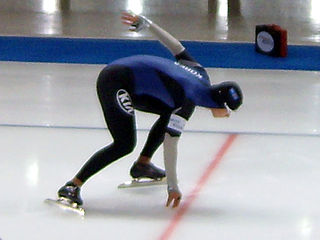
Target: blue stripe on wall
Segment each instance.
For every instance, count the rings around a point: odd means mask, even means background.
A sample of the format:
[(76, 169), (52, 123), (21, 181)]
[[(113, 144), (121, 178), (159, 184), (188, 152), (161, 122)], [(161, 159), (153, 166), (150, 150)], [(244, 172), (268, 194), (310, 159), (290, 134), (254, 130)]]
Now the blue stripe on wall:
[[(136, 54), (147, 54), (165, 57), (172, 58), (169, 52), (157, 41), (141, 40), (84, 39), (74, 38), (50, 38), (28, 37), (0, 37), (0, 61), (44, 62), (65, 63), (102, 64), (107, 64), (116, 59)], [(314, 46), (288, 46), (288, 56), (285, 58), (276, 58), (263, 55), (255, 52), (253, 43), (225, 43), (203, 42), (184, 41), (183, 43), (192, 55), (205, 67), (234, 68), (257, 69), (279, 69), (302, 70), (320, 70), (320, 47)]]

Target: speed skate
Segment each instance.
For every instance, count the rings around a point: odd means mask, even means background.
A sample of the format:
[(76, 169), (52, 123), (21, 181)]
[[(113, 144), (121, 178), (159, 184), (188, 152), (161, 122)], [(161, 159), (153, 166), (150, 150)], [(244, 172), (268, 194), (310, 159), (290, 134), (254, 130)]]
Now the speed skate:
[(65, 198), (60, 198), (56, 199), (46, 199), (45, 202), (52, 205), (55, 205), (61, 208), (61, 209), (74, 212), (82, 216), (86, 215), (85, 214), (85, 212), (84, 208), (80, 207), (77, 203), (72, 202), (69, 200)]
[(125, 182), (119, 185), (118, 188), (127, 188), (144, 187), (158, 185), (165, 185), (166, 183), (166, 179), (165, 177), (163, 178), (154, 179), (148, 178), (135, 178), (130, 181)]

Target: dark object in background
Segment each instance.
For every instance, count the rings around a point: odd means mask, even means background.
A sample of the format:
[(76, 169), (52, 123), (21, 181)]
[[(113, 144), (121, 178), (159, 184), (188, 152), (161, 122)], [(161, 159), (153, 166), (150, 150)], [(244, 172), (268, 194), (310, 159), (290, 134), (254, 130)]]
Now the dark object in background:
[(255, 48), (257, 52), (268, 55), (276, 57), (286, 57), (287, 55), (287, 30), (283, 29), (280, 26), (273, 24), (269, 25), (257, 25), (256, 27), (255, 42)]

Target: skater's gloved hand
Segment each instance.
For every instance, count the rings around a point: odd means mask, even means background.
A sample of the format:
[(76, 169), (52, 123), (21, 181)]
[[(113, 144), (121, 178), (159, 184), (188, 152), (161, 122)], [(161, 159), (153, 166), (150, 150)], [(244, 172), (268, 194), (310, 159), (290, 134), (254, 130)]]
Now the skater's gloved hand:
[(181, 199), (182, 195), (179, 190), (172, 189), (168, 189), (168, 199), (166, 205), (168, 207), (170, 206), (173, 201), (172, 209), (173, 208), (175, 208), (179, 206)]
[(150, 20), (145, 17), (141, 15), (137, 15), (129, 11), (127, 12), (123, 12), (121, 17), (123, 25), (124, 24), (129, 25), (129, 30), (132, 31), (138, 32), (150, 26), (151, 22)]

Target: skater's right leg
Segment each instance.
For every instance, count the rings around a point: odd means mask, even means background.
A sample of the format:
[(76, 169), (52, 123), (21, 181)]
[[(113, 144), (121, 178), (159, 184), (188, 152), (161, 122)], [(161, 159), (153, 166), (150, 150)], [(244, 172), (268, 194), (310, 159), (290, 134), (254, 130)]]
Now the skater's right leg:
[[(59, 197), (63, 197), (68, 194), (62, 194), (60, 190), (65, 188), (72, 190), (68, 183), (80, 189), (81, 186), (92, 176), (116, 160), (132, 152), (136, 144), (136, 137), (135, 118), (130, 96), (131, 86), (127, 84), (131, 82), (128, 78), (129, 74), (125, 68), (115, 66), (105, 68), (99, 75), (97, 83), (97, 91), (107, 125), (110, 132), (113, 138), (113, 143), (95, 153), (85, 164), (73, 179), (60, 189), (58, 193)], [(78, 191), (78, 198), (81, 200), (77, 201), (82, 203), (79, 192)]]
[[(137, 161), (133, 165), (130, 170), (130, 173), (133, 178), (146, 177), (154, 179), (159, 179), (165, 177), (166, 175), (165, 171), (151, 164), (151, 158), (154, 153), (163, 141), (165, 132), (168, 132), (170, 135), (178, 137), (181, 135), (181, 132), (176, 132), (178, 131), (168, 129), (168, 124), (170, 120), (171, 112), (167, 113), (164, 110), (163, 113), (157, 121), (153, 126), (149, 134), (145, 145)], [(186, 101), (180, 110), (175, 113), (175, 114), (186, 120), (190, 118), (195, 108), (193, 103), (189, 101)]]
[(137, 161), (133, 165), (130, 170), (130, 175), (134, 178), (142, 178), (161, 179), (166, 176), (165, 171), (157, 167), (151, 163), (151, 159), (154, 153), (163, 142), (164, 136), (168, 123), (171, 114), (169, 111), (168, 113), (164, 112), (155, 123), (152, 127), (144, 147)]

